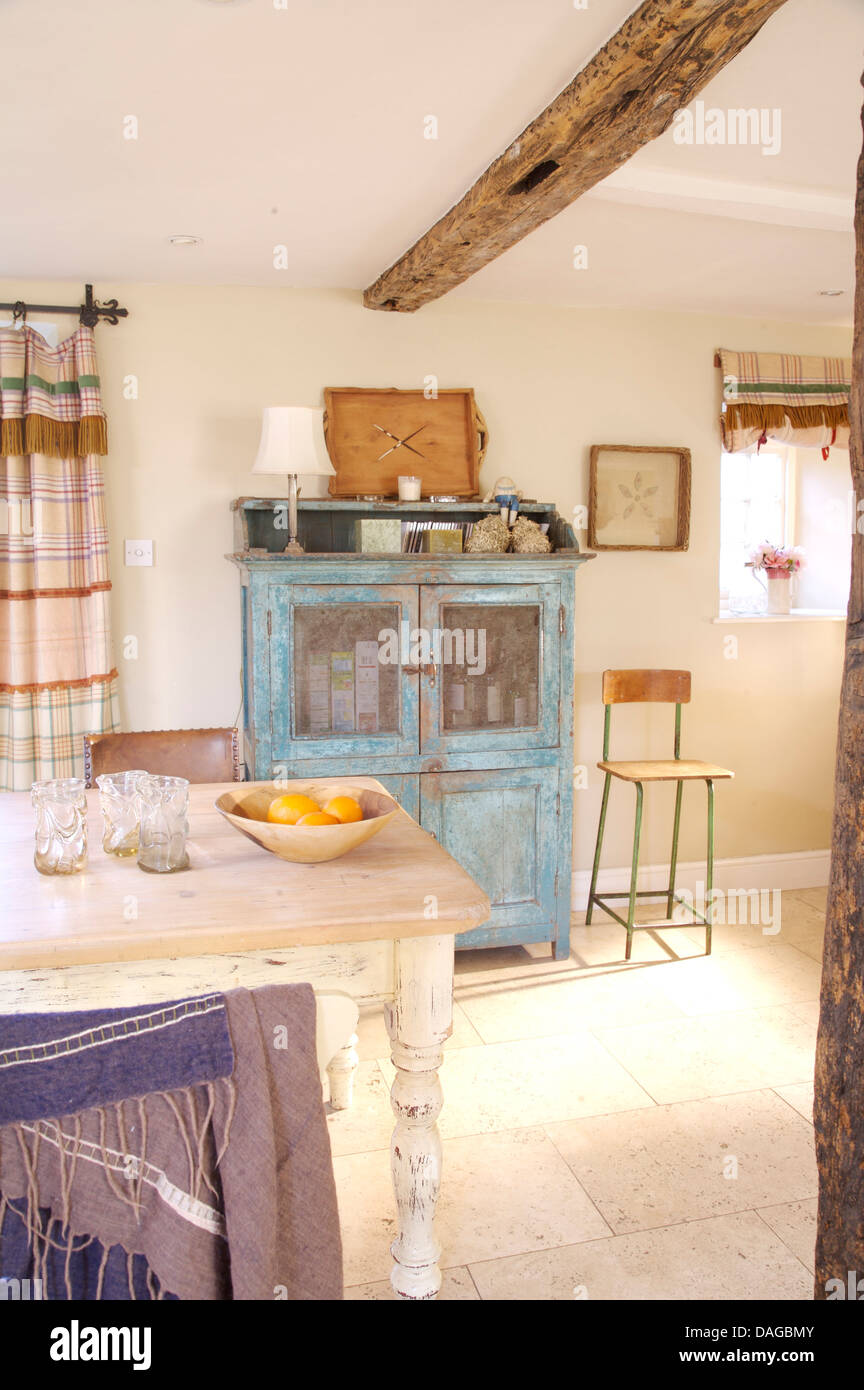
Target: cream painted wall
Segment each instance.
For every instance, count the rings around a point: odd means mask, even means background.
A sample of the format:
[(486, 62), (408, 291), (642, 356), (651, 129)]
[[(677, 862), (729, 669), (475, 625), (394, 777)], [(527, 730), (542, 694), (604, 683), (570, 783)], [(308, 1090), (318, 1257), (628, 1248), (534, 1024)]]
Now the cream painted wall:
[[(111, 450), (105, 466), (114, 581), (114, 632), (121, 677), (123, 727), (149, 728), (230, 724), (239, 705), (239, 619), (237, 571), (222, 558), (233, 546), (229, 499), (257, 491), (250, 474), (263, 404), (319, 404), (324, 385), (415, 386), (433, 372), (441, 385), (473, 385), (492, 436), (482, 482), (509, 472), (531, 495), (554, 500), (564, 514), (587, 498), (587, 450), (592, 443), (686, 444), (693, 452), (691, 547), (685, 554), (606, 553), (582, 568), (577, 578), (576, 761), (591, 768), (588, 789), (576, 794), (575, 868), (590, 868), (599, 802), (602, 723), (599, 674), (607, 666), (685, 666), (694, 672), (694, 703), (685, 713), (683, 753), (724, 763), (737, 772), (735, 782), (719, 787), (717, 853), (721, 858), (822, 848), (828, 844), (843, 626), (838, 623), (715, 626), (719, 521), (719, 382), (712, 355), (719, 345), (847, 355), (852, 334), (844, 330), (699, 316), (568, 309), (450, 299), (410, 316), (366, 312), (353, 292), (110, 284), (100, 288), (130, 307), (129, 321), (97, 330)], [(665, 756), (671, 745), (671, 714), (633, 706), (621, 712), (617, 756)], [(633, 800), (628, 788), (615, 789), (604, 863), (617, 866), (628, 861)], [(665, 789), (658, 789), (647, 810), (643, 861), (661, 863), (666, 855), (672, 803)], [(700, 858), (704, 841), (704, 790), (686, 793), (681, 858)], [(0, 298), (75, 302), (80, 284), (3, 285)], [(123, 568), (123, 538), (154, 538), (155, 568)], [(122, 638), (138, 638), (138, 660), (123, 660)], [(123, 398), (124, 377), (138, 377), (138, 400)], [(729, 637), (738, 641), (737, 659), (727, 658)]]

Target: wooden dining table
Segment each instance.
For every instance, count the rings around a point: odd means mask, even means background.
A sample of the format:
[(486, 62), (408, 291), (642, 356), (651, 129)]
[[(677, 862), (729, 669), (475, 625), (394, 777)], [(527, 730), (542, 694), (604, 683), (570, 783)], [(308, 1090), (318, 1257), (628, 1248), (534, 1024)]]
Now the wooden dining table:
[[(341, 859), (313, 866), (282, 861), (233, 828), (214, 807), (217, 797), (237, 784), (205, 784), (190, 787), (189, 869), (167, 875), (141, 872), (134, 857), (122, 859), (102, 852), (98, 792), (88, 791), (88, 864), (78, 875), (43, 876), (33, 867), (34, 819), (29, 792), (0, 795), (0, 1013), (42, 1012), (160, 1002), (201, 993), (304, 980), (318, 991), (343, 991), (362, 1004), (384, 1004), (395, 1075), (391, 1092), (395, 1121), (390, 1150), (397, 1215), (391, 1282), (398, 1296), (409, 1299), (436, 1298), (441, 1282), (434, 1218), (440, 1183), (441, 1147), (437, 1121), (443, 1101), (439, 1077), (443, 1043), (451, 1032), (455, 934), (480, 926), (490, 915), (489, 898), (441, 846), (401, 809), (380, 833)], [(351, 777), (351, 785), (385, 791), (375, 779)], [(337, 787), (346, 779), (317, 779)]]

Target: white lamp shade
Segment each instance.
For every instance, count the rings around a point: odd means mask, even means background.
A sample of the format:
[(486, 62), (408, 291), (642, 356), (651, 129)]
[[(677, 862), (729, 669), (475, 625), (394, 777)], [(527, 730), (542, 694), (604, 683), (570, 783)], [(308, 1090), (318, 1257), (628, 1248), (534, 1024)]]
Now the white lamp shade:
[(328, 456), (323, 433), (323, 409), (291, 406), (264, 407), (259, 448), (252, 469), (252, 473), (278, 475), (295, 474), (329, 476), (335, 473)]

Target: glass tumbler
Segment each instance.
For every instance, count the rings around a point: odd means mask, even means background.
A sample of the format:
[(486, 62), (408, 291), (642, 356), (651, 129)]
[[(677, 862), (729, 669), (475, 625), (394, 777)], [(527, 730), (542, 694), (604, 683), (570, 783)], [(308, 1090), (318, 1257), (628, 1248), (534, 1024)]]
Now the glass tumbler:
[(84, 780), (76, 778), (35, 781), (31, 788), (31, 798), (36, 814), (36, 826), (34, 864), (39, 872), (46, 875), (78, 873), (85, 868), (87, 861), (87, 806)]
[(144, 871), (156, 873), (170, 873), (185, 869), (189, 863), (186, 847), (186, 837), (188, 833), (188, 780), (177, 777), (147, 774), (140, 780), (141, 814), (137, 865)]
[(95, 778), (100, 794), (100, 802), (104, 823), (102, 845), (104, 852), (125, 858), (137, 852), (139, 840), (139, 828), (141, 812), (140, 781), (148, 775), (144, 770), (130, 770), (122, 772), (103, 774)]

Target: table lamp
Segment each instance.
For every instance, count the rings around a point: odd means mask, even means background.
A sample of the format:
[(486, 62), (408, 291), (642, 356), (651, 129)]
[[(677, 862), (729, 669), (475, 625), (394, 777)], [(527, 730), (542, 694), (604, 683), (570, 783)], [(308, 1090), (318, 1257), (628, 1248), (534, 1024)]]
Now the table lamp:
[(294, 406), (264, 407), (260, 441), (252, 472), (258, 474), (287, 475), (289, 484), (289, 538), (284, 553), (297, 555), (305, 553), (297, 538), (297, 499), (300, 492), (298, 474), (309, 476), (327, 476), (336, 474), (327, 454), (323, 431), (323, 409)]

